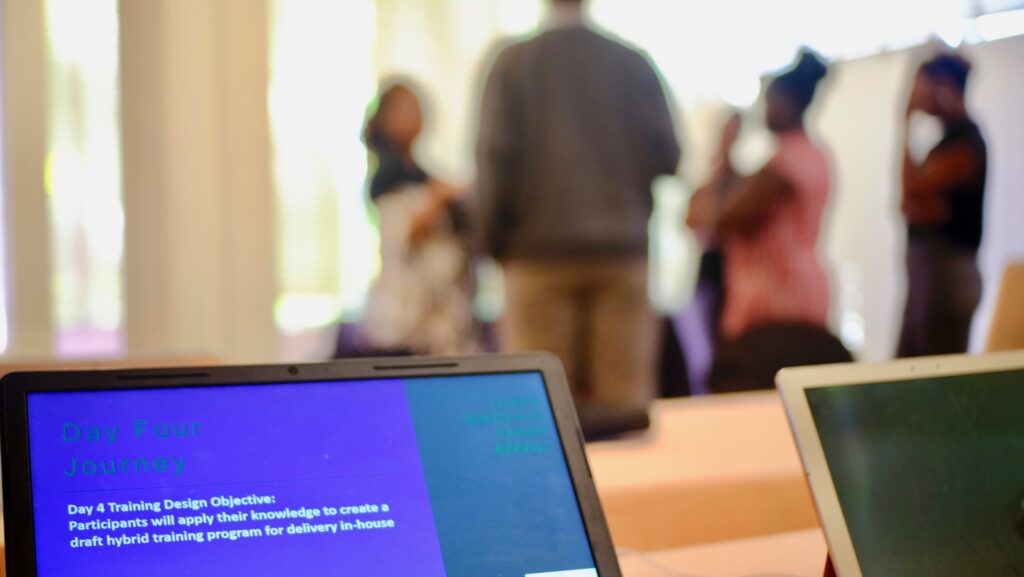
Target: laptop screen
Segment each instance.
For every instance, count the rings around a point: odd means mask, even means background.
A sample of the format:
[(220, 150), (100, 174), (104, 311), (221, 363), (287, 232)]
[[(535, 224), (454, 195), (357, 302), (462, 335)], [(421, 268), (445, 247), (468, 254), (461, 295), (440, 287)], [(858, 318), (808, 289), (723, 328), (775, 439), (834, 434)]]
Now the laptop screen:
[(404, 379), (105, 391), (29, 393), (28, 408), (38, 575), (93, 577), (268, 576), (495, 576), (596, 577), (595, 564), (541, 373), (517, 373)]
[(999, 577), (1024, 576), (1024, 370), (896, 382), (807, 389), (806, 395), (862, 573), (866, 576), (897, 575), (904, 577)]

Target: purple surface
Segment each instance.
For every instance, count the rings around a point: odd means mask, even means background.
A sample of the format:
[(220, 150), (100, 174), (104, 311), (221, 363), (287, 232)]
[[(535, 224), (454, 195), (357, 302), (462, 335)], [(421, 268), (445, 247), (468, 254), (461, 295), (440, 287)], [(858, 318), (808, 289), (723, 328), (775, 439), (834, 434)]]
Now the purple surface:
[[(445, 574), (405, 391), (400, 380), (112, 392), (34, 394), (29, 398), (30, 434), (39, 576), (118, 577), (242, 576), (251, 577), (354, 575), (363, 577), (440, 576)], [(213, 541), (74, 549), (69, 544), (72, 537), (221, 530), (338, 522), (339, 518), (298, 519), (151, 529), (69, 531), (69, 520), (159, 518), (172, 512), (176, 518), (223, 513), (388, 503), (392, 512), (344, 517), (347, 522), (393, 519), (395, 529)], [(177, 500), (250, 495), (276, 495), (274, 505), (137, 513), (69, 515), (67, 505), (95, 506), (99, 503)], [(69, 477), (66, 473), (73, 459), (120, 459), (137, 457), (185, 457), (183, 472), (139, 473)], [(136, 419), (154, 423), (199, 424), (197, 437), (159, 439), (147, 433), (137, 438), (132, 427)], [(60, 434), (65, 423), (119, 428), (116, 442), (65, 442)]]

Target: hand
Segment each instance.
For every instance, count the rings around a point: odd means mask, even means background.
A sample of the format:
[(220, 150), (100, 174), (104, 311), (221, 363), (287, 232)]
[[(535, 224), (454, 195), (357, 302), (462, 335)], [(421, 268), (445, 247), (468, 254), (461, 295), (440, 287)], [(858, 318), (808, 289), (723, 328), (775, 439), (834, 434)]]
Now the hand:
[(439, 180), (430, 180), (427, 185), (430, 196), (423, 209), (412, 218), (410, 225), (409, 240), (413, 246), (418, 246), (428, 239), (440, 222), (448, 205), (453, 199), (462, 194), (462, 190)]
[(697, 190), (692, 196), (689, 203), (686, 220), (687, 226), (693, 229), (709, 227), (713, 227), (717, 218), (718, 207), (714, 192), (710, 186), (704, 186)]
[(437, 213), (433, 210), (428, 209), (420, 212), (413, 217), (410, 223), (409, 239), (412, 246), (420, 246), (430, 237), (437, 225)]
[(459, 188), (446, 182), (432, 179), (427, 184), (429, 190), (433, 196), (434, 200), (440, 203), (445, 203), (461, 195), (463, 191)]
[(932, 87), (930, 83), (924, 75), (919, 73), (915, 78), (911, 91), (906, 110), (906, 117), (909, 118), (915, 111), (925, 111), (927, 101), (931, 98)]
[(919, 104), (912, 95), (908, 100), (907, 105), (904, 112), (904, 116), (908, 121), (919, 108)]
[(742, 127), (742, 116), (738, 113), (734, 113), (724, 125), (720, 139), (718, 155), (721, 162), (727, 162), (730, 155), (739, 137)]

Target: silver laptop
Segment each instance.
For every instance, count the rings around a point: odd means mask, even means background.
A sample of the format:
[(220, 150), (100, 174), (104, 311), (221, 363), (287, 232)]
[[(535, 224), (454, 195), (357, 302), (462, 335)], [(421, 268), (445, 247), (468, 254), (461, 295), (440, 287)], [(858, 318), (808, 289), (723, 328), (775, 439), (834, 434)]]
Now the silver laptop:
[(1012, 577), (1024, 575), (1024, 353), (1008, 353), (981, 357), (936, 357), (874, 365), (843, 365), (782, 370), (778, 382), (839, 577)]

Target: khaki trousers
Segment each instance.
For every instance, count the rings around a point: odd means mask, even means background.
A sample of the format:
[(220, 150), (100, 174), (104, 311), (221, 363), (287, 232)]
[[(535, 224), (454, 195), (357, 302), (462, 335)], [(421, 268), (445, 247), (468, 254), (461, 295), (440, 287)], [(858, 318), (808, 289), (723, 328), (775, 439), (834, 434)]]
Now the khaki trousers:
[(656, 397), (656, 366), (659, 338), (659, 324), (652, 310), (647, 291), (647, 259), (581, 260), (536, 261), (515, 260), (504, 263), (506, 299), (506, 312), (501, 327), (502, 345), (509, 352), (547, 351), (562, 359), (570, 386), (577, 401), (622, 408), (644, 408)]

